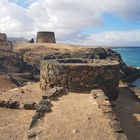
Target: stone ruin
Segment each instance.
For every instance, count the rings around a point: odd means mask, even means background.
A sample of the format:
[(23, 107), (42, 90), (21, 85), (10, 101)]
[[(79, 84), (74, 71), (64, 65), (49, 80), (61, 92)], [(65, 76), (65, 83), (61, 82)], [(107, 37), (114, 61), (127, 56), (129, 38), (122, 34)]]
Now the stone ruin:
[(7, 40), (7, 35), (3, 33), (0, 33), (0, 50), (11, 51), (13, 50), (13, 46), (12, 42)]
[(36, 42), (39, 43), (56, 43), (55, 39), (55, 35), (54, 32), (50, 32), (42, 31), (43, 32), (39, 32), (37, 33), (37, 37)]
[(117, 90), (119, 83), (119, 71), (120, 67), (119, 62), (110, 60), (86, 59), (59, 59), (55, 60), (44, 60), (41, 62), (40, 81), (40, 87), (43, 92), (47, 95), (49, 92), (48, 92), (51, 88), (58, 87), (62, 87), (68, 90), (68, 91), (77, 92), (91, 91), (93, 89), (102, 89), (110, 99), (111, 100), (116, 100), (118, 96), (118, 90)]

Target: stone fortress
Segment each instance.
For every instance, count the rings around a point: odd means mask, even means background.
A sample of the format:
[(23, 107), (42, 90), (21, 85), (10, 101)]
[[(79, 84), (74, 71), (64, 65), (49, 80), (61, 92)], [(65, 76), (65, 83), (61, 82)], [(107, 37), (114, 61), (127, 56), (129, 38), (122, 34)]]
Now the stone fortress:
[(0, 50), (11, 51), (13, 50), (13, 46), (12, 42), (7, 40), (7, 35), (3, 33), (0, 33)]

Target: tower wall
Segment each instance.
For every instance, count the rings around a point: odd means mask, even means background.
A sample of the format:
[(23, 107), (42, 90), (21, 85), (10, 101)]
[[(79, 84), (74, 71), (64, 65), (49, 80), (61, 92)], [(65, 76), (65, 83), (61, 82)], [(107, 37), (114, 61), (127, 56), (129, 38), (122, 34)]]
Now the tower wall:
[(55, 39), (55, 35), (54, 32), (39, 32), (38, 31), (37, 36), (36, 42), (39, 43), (56, 43)]

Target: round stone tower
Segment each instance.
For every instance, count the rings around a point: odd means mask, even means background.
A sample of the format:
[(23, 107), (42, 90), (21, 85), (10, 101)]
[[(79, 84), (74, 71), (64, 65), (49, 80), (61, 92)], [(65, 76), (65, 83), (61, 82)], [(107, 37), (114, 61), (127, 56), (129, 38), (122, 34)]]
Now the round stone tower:
[(55, 35), (54, 32), (50, 32), (42, 31), (41, 32), (37, 32), (37, 37), (36, 42), (39, 43), (56, 43), (55, 39)]

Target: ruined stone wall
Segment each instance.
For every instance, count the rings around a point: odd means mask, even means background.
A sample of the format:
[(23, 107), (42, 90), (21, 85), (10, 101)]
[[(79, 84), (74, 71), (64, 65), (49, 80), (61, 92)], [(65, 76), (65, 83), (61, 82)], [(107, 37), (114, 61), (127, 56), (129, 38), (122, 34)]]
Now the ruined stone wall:
[(0, 33), (0, 40), (2, 41), (6, 41), (7, 39), (7, 38), (6, 34), (2, 33)]
[(39, 32), (38, 31), (37, 36), (36, 42), (39, 43), (56, 43), (55, 39), (55, 35), (54, 32)]
[(13, 46), (12, 42), (7, 40), (7, 35), (2, 33), (0, 33), (0, 50), (11, 51), (13, 50)]
[(113, 106), (109, 100), (109, 99), (102, 90), (98, 89), (94, 90), (91, 91), (91, 96), (93, 100), (95, 100), (99, 109), (99, 111), (101, 111), (104, 116), (105, 119), (108, 120), (108, 123), (113, 132), (114, 136), (114, 139), (117, 140), (128, 140), (128, 139), (122, 128), (120, 123), (114, 111), (113, 110), (112, 106), (113, 108)]
[[(81, 92), (86, 90), (90, 91), (92, 89), (98, 88), (102, 89), (107, 93), (108, 97), (112, 98), (112, 92), (115, 99), (116, 97), (117, 99), (117, 89), (119, 82), (119, 63), (107, 60), (82, 60), (84, 61), (78, 60), (74, 60), (74, 64), (71, 60), (65, 60), (67, 61), (61, 60), (51, 60), (49, 61), (45, 60), (41, 62), (40, 82), (40, 86), (43, 92), (46, 92), (49, 88), (56, 87), (62, 87), (66, 88), (70, 91), (74, 91)], [(87, 61), (89, 62), (84, 62)]]

